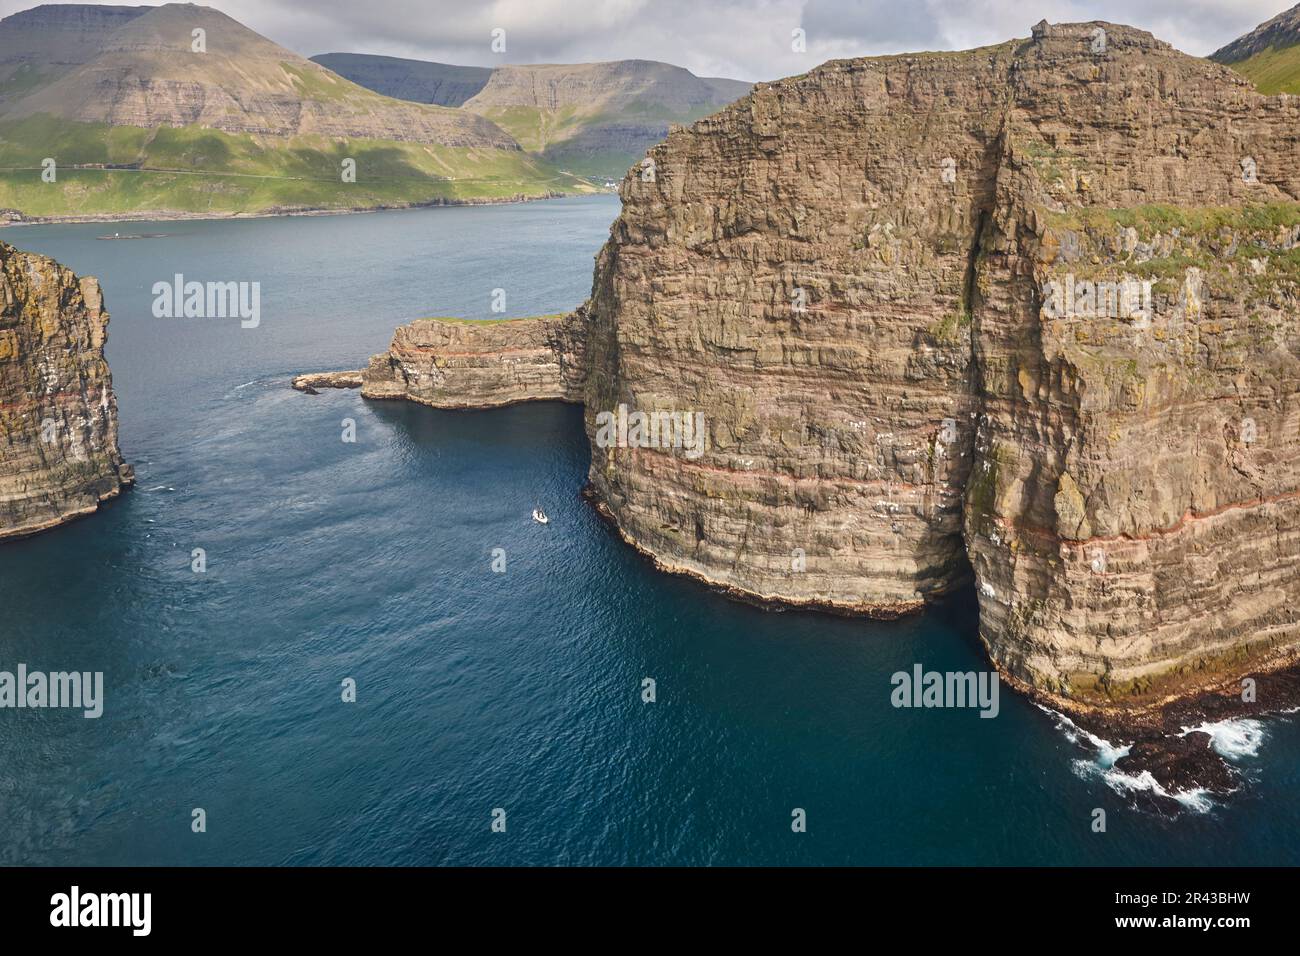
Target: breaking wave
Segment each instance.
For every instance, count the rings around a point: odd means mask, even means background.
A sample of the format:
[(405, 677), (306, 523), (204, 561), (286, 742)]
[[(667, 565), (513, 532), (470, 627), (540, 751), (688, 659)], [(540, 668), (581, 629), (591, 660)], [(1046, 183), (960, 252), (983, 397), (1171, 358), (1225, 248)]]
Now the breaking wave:
[(1057, 727), (1071, 743), (1080, 744), (1083, 740), (1096, 751), (1091, 759), (1075, 759), (1071, 764), (1073, 771), (1082, 779), (1099, 777), (1115, 792), (1124, 796), (1143, 791), (1175, 801), (1190, 810), (1200, 813), (1209, 812), (1213, 806), (1209, 791), (1200, 787), (1182, 791), (1168, 791), (1147, 769), (1137, 773), (1127, 773), (1114, 767), (1115, 763), (1130, 752), (1132, 744), (1115, 744), (1084, 729), (1067, 716), (1040, 704), (1035, 705), (1054, 719)]
[(1211, 739), (1211, 746), (1218, 754), (1226, 759), (1235, 760), (1245, 757), (1256, 757), (1265, 736), (1264, 726), (1261, 721), (1249, 718), (1234, 718), (1213, 722), (1204, 722), (1197, 726), (1183, 727), (1179, 737), (1195, 732), (1206, 733)]

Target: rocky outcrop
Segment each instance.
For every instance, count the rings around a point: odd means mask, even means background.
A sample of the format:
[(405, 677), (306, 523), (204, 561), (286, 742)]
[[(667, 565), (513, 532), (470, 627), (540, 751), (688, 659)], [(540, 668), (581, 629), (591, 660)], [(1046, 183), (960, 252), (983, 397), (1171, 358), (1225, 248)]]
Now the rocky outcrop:
[(363, 376), (362, 395), (374, 399), (405, 399), (440, 408), (485, 408), (536, 400), (580, 401), (585, 364), (583, 332), (584, 311), (573, 313), (516, 320), (478, 321), (439, 318), (421, 319), (396, 330), (389, 352), (373, 357)]
[(292, 380), (291, 384), (294, 389), (309, 394), (319, 394), (319, 389), (323, 388), (340, 389), (356, 389), (362, 386), (364, 379), (364, 372), (360, 370), (350, 371), (311, 373), (295, 376)]
[(972, 334), (978, 408), (965, 510), (966, 546), (979, 583), (982, 636), (994, 660), (1013, 678), (1069, 699), (1149, 701), (1202, 689), (1251, 666), (1291, 657), (1300, 643), (1292, 606), (1300, 590), (1297, 490), (1300, 486), (1300, 330), (1295, 321), (1300, 275), (1294, 249), (1300, 234), (1297, 103), (1260, 97), (1234, 75), (1179, 54), (1145, 34), (1105, 25), (1104, 53), (1093, 52), (1093, 27), (1044, 27), (1019, 55), (1010, 88), (994, 204), (977, 253)]
[[(562, 324), (565, 334), (409, 325), (367, 372), (365, 393), (460, 408), (540, 397), (581, 397), (593, 446), (590, 491), (626, 538), (662, 564), (750, 598), (893, 616), (976, 580), (984, 644), (1009, 681), (1075, 707), (1147, 706), (1296, 658), (1300, 645), (1300, 325), (1300, 102), (1263, 96), (1228, 68), (1181, 54), (1143, 31), (1104, 23), (1040, 25), (1028, 39), (967, 52), (838, 61), (773, 84), (671, 136), (622, 182), (623, 209), (599, 258), (589, 303)], [(601, 415), (617, 409), (704, 415), (708, 446), (700, 456), (652, 443), (601, 441)]]
[(0, 242), (0, 539), (32, 534), (96, 510), (101, 502), (117, 495), (134, 477), (118, 451), (116, 403), (104, 352), (108, 320), (98, 283), (93, 277), (79, 277), (49, 258), (19, 251)]

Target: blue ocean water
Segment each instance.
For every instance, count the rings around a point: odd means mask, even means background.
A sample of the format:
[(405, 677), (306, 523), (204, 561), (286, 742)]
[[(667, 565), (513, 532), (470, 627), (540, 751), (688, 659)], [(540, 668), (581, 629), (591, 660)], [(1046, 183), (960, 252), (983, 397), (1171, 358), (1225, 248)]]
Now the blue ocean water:
[[(105, 715), (94, 721), (68, 711), (0, 710), (0, 864), (1284, 864), (1300, 862), (1300, 729), (1291, 718), (1268, 721), (1256, 754), (1238, 757), (1250, 783), (1224, 804), (1167, 818), (1132, 807), (1046, 714), (1004, 689), (996, 720), (969, 710), (898, 710), (889, 703), (894, 671), (983, 669), (971, 596), (893, 624), (757, 609), (656, 571), (617, 539), (578, 497), (589, 459), (579, 409), (549, 403), (467, 413), (363, 401), (355, 391), (302, 396), (286, 384), (295, 372), (359, 367), (404, 320), (433, 313), (489, 318), (493, 289), (505, 288), (509, 315), (563, 311), (583, 300), (618, 199), (598, 196), (510, 206), (446, 208), (339, 217), (7, 228), (0, 238), (100, 277), (112, 316), (108, 349), (120, 406), (122, 450), (140, 474), (137, 488), (86, 521), (0, 548), (0, 667), (105, 672)], [(154, 319), (151, 286), (179, 272), (188, 279), (261, 282), (262, 321)], [(162, 239), (98, 242), (109, 231), (169, 233)], [(206, 549), (207, 573), (191, 571), (191, 549)], [(357, 703), (341, 702), (341, 681), (356, 680)], [(791, 832), (793, 809), (807, 811), (807, 833)], [(206, 810), (207, 832), (191, 832), (192, 809)], [(1107, 810), (1107, 832), (1091, 832), (1095, 807)], [(645, 677), (657, 681), (656, 703), (640, 699)], [(506, 810), (506, 832), (491, 832), (493, 809)], [(347, 418), (356, 421), (357, 443), (340, 441)], [(539, 503), (552, 518), (544, 528), (528, 518)], [(505, 550), (506, 572), (492, 572), (495, 548)]]

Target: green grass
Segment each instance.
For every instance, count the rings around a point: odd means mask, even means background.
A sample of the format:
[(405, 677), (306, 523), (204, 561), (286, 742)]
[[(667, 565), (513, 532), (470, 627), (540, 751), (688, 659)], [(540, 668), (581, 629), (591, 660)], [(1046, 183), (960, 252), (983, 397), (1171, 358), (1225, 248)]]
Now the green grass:
[(22, 63), (0, 83), (0, 96), (16, 98), (43, 85), (49, 81), (49, 75), (28, 63)]
[(960, 309), (953, 312), (948, 313), (940, 320), (929, 327), (928, 332), (940, 345), (953, 345), (959, 342), (969, 329), (972, 321), (972, 313), (966, 309)]
[(331, 78), (332, 74), (306, 69), (287, 62), (280, 62), (281, 68), (292, 77), (292, 82), (303, 98), (320, 102), (343, 101), (354, 99), (356, 87)]
[(489, 319), (473, 319), (451, 316), (435, 316), (423, 317), (415, 321), (435, 322), (453, 324), (478, 325), (533, 321), (541, 319), (556, 319), (561, 318), (568, 313), (553, 313), (545, 315)]
[(1300, 43), (1289, 47), (1268, 49), (1245, 60), (1227, 65), (1255, 83), (1260, 92), (1270, 95), (1280, 93), (1300, 94)]
[(1157, 232), (1167, 233), (1178, 228), (1183, 236), (1208, 237), (1224, 231), (1270, 232), (1284, 226), (1289, 227), (1300, 224), (1300, 203), (1272, 203), (1243, 206), (1201, 207), (1184, 207), (1158, 204), (1119, 208), (1085, 207), (1048, 217), (1052, 226), (1104, 233), (1113, 232), (1114, 228), (1135, 228), (1147, 238)]
[[(197, 215), (255, 214), (302, 209), (344, 209), (445, 201), (481, 201), (591, 190), (586, 183), (533, 156), (516, 151), (448, 147), (380, 140), (333, 140), (315, 135), (285, 139), (230, 133), (199, 127), (149, 129), (66, 122), (43, 115), (0, 124), (0, 207), (16, 209), (32, 217), (127, 215), (170, 212)], [(41, 161), (49, 156), (59, 164), (56, 183), (41, 181)], [(342, 183), (341, 164), (346, 157), (356, 160), (356, 183)], [(77, 169), (88, 164), (131, 165), (130, 169)]]
[[(1293, 287), (1300, 285), (1300, 249), (1285, 250), (1276, 245), (1281, 230), (1300, 226), (1300, 203), (1275, 203), (1233, 207), (1178, 207), (1167, 205), (1148, 205), (1116, 209), (1087, 207), (1049, 216), (1049, 224), (1053, 229), (1078, 231), (1086, 239), (1086, 249), (1099, 254), (1098, 262), (1089, 262), (1087, 255), (1069, 268), (1078, 278), (1113, 278), (1118, 268), (1141, 279), (1153, 280), (1157, 293), (1172, 294), (1181, 286), (1189, 270), (1194, 267), (1215, 275), (1214, 284), (1221, 290), (1233, 290), (1257, 298), (1270, 295), (1280, 282)], [(1102, 243), (1114, 237), (1118, 229), (1133, 227), (1141, 239), (1149, 241), (1158, 233), (1174, 239), (1169, 254), (1142, 262), (1125, 262), (1102, 250)], [(1260, 275), (1250, 268), (1250, 260), (1261, 260), (1265, 268)], [(1232, 241), (1236, 242), (1231, 255), (1226, 251)]]

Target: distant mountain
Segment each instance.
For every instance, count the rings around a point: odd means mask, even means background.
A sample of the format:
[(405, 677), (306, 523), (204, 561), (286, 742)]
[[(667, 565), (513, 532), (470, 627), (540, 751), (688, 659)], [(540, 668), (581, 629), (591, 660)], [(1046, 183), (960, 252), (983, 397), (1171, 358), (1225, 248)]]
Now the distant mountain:
[(1255, 82), (1260, 91), (1267, 94), (1283, 93), (1300, 94), (1300, 4), (1270, 20), (1212, 54), (1211, 59), (1230, 66)]
[[(307, 133), (433, 143), (448, 146), (517, 149), (517, 143), (495, 125), (459, 111), (416, 106), (377, 95), (264, 38), (215, 9), (170, 3), (121, 20), (117, 27), (108, 17), (98, 22), (107, 28), (96, 44), (93, 29), (77, 34), (71, 63), (62, 69), (46, 71), (47, 81), (21, 98), (12, 98), (3, 106), (6, 118), (43, 114), (79, 121), (143, 127), (196, 125), (233, 132), (288, 136)], [(65, 10), (80, 16), (85, 8), (46, 6), (31, 13), (51, 12), (57, 23)], [(203, 29), (205, 52), (192, 51), (193, 31)], [(6, 32), (7, 20), (0, 22), (0, 35)]]
[[(735, 80), (699, 77), (680, 67), (654, 61), (632, 60), (566, 65), (513, 65), (487, 70), (381, 57), (328, 54), (315, 59), (358, 83), (385, 94), (425, 102), (438, 95), (450, 106), (474, 83), (479, 88), (458, 103), (466, 111), (489, 118), (513, 135), (527, 150), (564, 169), (592, 177), (619, 178), (667, 134), (671, 124), (692, 122), (749, 93), (751, 84)], [(450, 72), (476, 70), (473, 74)]]
[(0, 22), (0, 109), (11, 99), (20, 98), (58, 74), (88, 61), (97, 54), (106, 37), (118, 28), (150, 11), (150, 7), (79, 5), (44, 5), (9, 16)]
[(484, 88), (492, 73), (492, 68), (451, 65), (433, 62), (376, 55), (345, 53), (326, 53), (311, 58), (314, 62), (359, 85), (393, 98), (450, 107), (459, 107)]
[[(0, 20), (0, 168), (0, 205), (33, 216), (118, 216), (138, 213), (231, 214), (314, 208), (348, 208), (545, 194), (577, 183), (524, 152), (511, 135), (486, 118), (466, 111), (390, 98), (358, 85), (270, 41), (213, 8), (169, 3), (159, 7), (43, 6)], [(55, 184), (40, 179), (40, 163), (54, 158), (60, 173)], [(355, 161), (356, 182), (343, 182), (343, 164)]]

